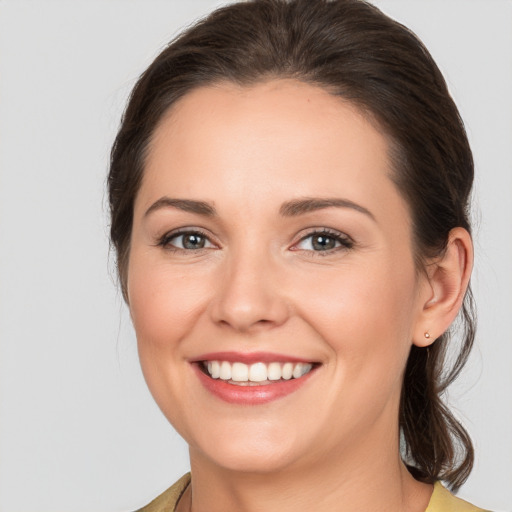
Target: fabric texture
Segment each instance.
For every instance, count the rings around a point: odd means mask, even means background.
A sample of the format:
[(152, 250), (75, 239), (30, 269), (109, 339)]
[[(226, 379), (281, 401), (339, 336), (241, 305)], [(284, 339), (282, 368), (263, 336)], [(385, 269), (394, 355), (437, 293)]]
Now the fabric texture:
[(451, 494), (439, 481), (434, 484), (434, 490), (427, 508), (425, 512), (485, 512), (484, 510), (473, 505)]
[(147, 505), (135, 512), (174, 512), (177, 504), (181, 496), (189, 484), (191, 479), (190, 473), (188, 473), (183, 476), (168, 489)]
[[(485, 512), (485, 511), (451, 494), (440, 482), (436, 482), (434, 486), (434, 490), (427, 508), (425, 512)], [(136, 512), (174, 512), (177, 504), (181, 496), (191, 481), (191, 475), (188, 473), (182, 477), (172, 486), (150, 503)]]

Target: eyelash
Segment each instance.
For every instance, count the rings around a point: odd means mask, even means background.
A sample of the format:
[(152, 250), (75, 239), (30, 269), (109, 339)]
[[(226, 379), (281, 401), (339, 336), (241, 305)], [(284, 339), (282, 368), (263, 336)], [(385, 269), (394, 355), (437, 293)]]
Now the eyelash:
[(200, 230), (196, 229), (183, 229), (185, 230), (177, 231), (173, 232), (164, 234), (158, 241), (156, 245), (162, 247), (167, 250), (174, 252), (198, 252), (210, 248), (188, 249), (184, 248), (176, 247), (171, 244), (171, 241), (180, 237), (195, 235), (200, 237), (210, 244), (214, 245), (211, 241), (209, 236), (205, 233)]
[[(295, 243), (291, 250), (307, 253), (312, 257), (321, 256), (327, 256), (339, 251), (348, 250), (354, 248), (354, 243), (352, 239), (343, 233), (327, 228), (318, 228), (302, 237), (297, 243)], [(180, 237), (197, 235), (213, 246), (215, 245), (207, 234), (197, 229), (190, 229), (167, 233), (158, 240), (156, 245), (173, 252), (198, 252), (209, 249), (211, 247), (201, 247), (198, 249), (190, 249), (179, 247), (175, 247), (170, 242)], [(322, 250), (314, 250), (295, 248), (301, 243), (316, 236), (323, 236), (334, 241), (339, 246), (328, 249)]]
[(302, 242), (314, 237), (322, 236), (326, 238), (334, 240), (334, 242), (339, 244), (338, 246), (330, 249), (314, 251), (315, 250), (301, 249), (292, 249), (295, 250), (301, 250), (313, 257), (322, 257), (331, 255), (336, 252), (352, 249), (354, 246), (354, 241), (346, 235), (338, 231), (326, 228), (320, 228), (314, 230), (301, 238), (294, 246), (295, 247)]

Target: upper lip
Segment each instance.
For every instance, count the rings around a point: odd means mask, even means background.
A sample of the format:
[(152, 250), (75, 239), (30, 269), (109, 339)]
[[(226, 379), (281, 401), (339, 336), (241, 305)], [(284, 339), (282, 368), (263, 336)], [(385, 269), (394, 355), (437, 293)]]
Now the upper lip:
[(206, 353), (188, 360), (193, 363), (203, 361), (217, 361), (240, 362), (247, 364), (251, 364), (259, 362), (267, 363), (274, 362), (312, 363), (314, 361), (299, 357), (277, 353), (263, 352), (255, 352), (247, 353), (228, 351), (221, 352), (216, 352)]

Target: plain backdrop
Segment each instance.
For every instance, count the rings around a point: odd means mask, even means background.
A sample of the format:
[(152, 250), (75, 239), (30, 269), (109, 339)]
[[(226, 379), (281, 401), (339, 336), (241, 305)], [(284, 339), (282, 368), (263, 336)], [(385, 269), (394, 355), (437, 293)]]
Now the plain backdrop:
[[(148, 393), (138, 365), (135, 340), (126, 309), (117, 290), (109, 248), (105, 184), (109, 150), (130, 88), (137, 77), (177, 31), (218, 5), (218, 1), (97, 0), (49, 1), (0, 0), (0, 512), (112, 512), (133, 510), (149, 501), (188, 469), (187, 447), (166, 421)], [(451, 404), (474, 438), (477, 456), (475, 470), (459, 495), (493, 510), (512, 510), (512, 198), (512, 2), (503, 0), (375, 0), (383, 10), (411, 28), (422, 38), (442, 69), (467, 126), (476, 161), (475, 218), (476, 269), (473, 282), (479, 309), (479, 330), (476, 348), (466, 370), (449, 395)]]

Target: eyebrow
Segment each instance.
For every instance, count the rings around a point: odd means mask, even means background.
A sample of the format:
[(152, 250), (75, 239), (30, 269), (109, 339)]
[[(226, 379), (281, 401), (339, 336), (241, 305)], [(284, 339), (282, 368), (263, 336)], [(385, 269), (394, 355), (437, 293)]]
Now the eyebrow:
[(348, 208), (364, 214), (369, 217), (374, 221), (376, 221), (375, 216), (366, 208), (350, 200), (341, 198), (304, 198), (284, 202), (280, 209), (280, 214), (284, 216), (297, 216), (314, 211), (333, 207), (340, 208)]
[[(288, 201), (282, 204), (279, 211), (280, 215), (287, 217), (294, 217), (318, 210), (335, 207), (336, 208), (349, 208), (366, 215), (376, 222), (374, 215), (366, 208), (350, 200), (341, 198), (309, 198), (305, 198)], [(208, 202), (195, 200), (171, 198), (164, 196), (152, 204), (146, 211), (144, 217), (157, 210), (165, 208), (175, 208), (184, 211), (210, 217), (217, 216), (217, 212), (214, 206)]]
[(146, 211), (144, 215), (145, 217), (157, 210), (164, 208), (175, 208), (184, 211), (210, 217), (216, 216), (217, 214), (216, 210), (213, 205), (203, 201), (171, 198), (164, 196), (152, 204)]

